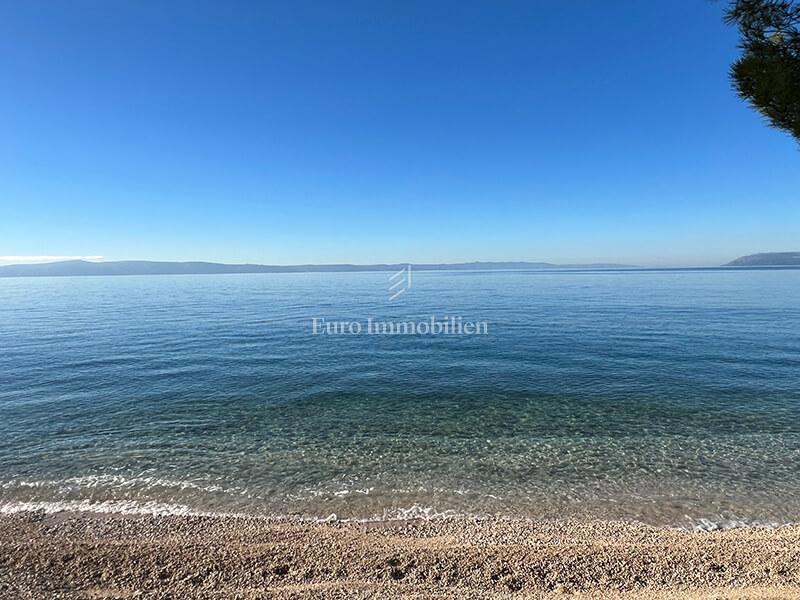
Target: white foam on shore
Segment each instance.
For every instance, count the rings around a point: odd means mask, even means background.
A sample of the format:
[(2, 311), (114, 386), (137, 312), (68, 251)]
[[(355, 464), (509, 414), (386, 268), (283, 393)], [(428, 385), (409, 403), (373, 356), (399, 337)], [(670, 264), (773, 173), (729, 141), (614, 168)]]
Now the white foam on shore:
[(451, 510), (438, 510), (432, 507), (425, 507), (416, 504), (407, 508), (385, 509), (382, 514), (364, 518), (340, 518), (334, 513), (324, 516), (314, 516), (267, 514), (261, 515), (230, 512), (213, 512), (197, 510), (185, 505), (150, 501), (146, 502), (128, 501), (106, 501), (72, 500), (70, 501), (22, 501), (0, 504), (0, 514), (4, 515), (35, 512), (50, 514), (69, 512), (107, 514), (165, 516), (192, 516), (213, 517), (258, 518), (312, 522), (350, 522), (361, 523), (381, 521), (436, 520), (458, 518), (487, 518), (486, 514), (482, 516), (464, 514)]
[(438, 511), (434, 508), (415, 505), (411, 507), (385, 510), (383, 514), (364, 518), (339, 518), (335, 513), (325, 516), (282, 515), (276, 514), (256, 515), (228, 512), (212, 512), (195, 510), (185, 505), (155, 502), (117, 501), (104, 501), (76, 500), (74, 501), (35, 501), (0, 504), (0, 514), (15, 514), (29, 512), (42, 512), (49, 514), (64, 512), (81, 512), (105, 514), (171, 516), (235, 517), (242, 518), (260, 518), (297, 520), (312, 522), (372, 522), (377, 521), (432, 520), (454, 518), (479, 518), (472, 515), (462, 514), (452, 510)]
[(686, 522), (673, 527), (676, 529), (694, 532), (705, 532), (749, 528), (766, 528), (770, 529), (797, 524), (791, 522), (781, 523), (772, 521), (768, 521), (736, 518), (722, 518), (714, 519), (702, 518), (692, 519), (687, 517)]
[(428, 520), (439, 520), (460, 518), (467, 519), (480, 519), (487, 518), (488, 515), (476, 515), (458, 512), (450, 509), (444, 510), (438, 510), (432, 507), (426, 507), (418, 504), (415, 504), (407, 508), (400, 508), (384, 509), (383, 514), (362, 518), (339, 518), (336, 513), (332, 513), (326, 517), (313, 517), (304, 519), (316, 522), (338, 522), (363, 523), (387, 521)]
[(140, 486), (146, 489), (157, 487), (165, 488), (188, 489), (209, 492), (238, 493), (243, 491), (236, 488), (228, 488), (215, 484), (201, 484), (190, 481), (174, 480), (148, 476), (128, 477), (117, 475), (87, 475), (55, 480), (11, 480), (0, 483), (0, 488), (9, 489), (17, 487), (22, 488), (37, 488), (48, 487), (69, 488), (95, 488), (99, 487), (126, 488)]
[(135, 515), (168, 516), (199, 516), (212, 517), (221, 516), (234, 517), (245, 516), (234, 513), (218, 513), (198, 511), (184, 505), (155, 502), (117, 501), (104, 501), (77, 500), (73, 501), (58, 501), (52, 502), (44, 501), (16, 502), (0, 504), (0, 513), (5, 515), (32, 512), (43, 512), (47, 514), (66, 512), (78, 512), (108, 514)]
[[(260, 518), (312, 522), (353, 522), (357, 523), (420, 520), (506, 518), (501, 514), (464, 512), (415, 503), (407, 507), (390, 507), (366, 517), (341, 516), (335, 512), (324, 515), (259, 512), (258, 503), (249, 502), (250, 509), (246, 513), (198, 510), (186, 504), (140, 499), (101, 500), (97, 499), (34, 500), (30, 498), (23, 500), (0, 502), (0, 514), (11, 514), (27, 512), (42, 512), (46, 513), (73, 512), (130, 515), (226, 517)], [(268, 500), (262, 496), (253, 494), (246, 488), (225, 486), (217, 483), (159, 478), (144, 472), (137, 476), (125, 476), (110, 474), (77, 476), (58, 480), (29, 480), (19, 479), (0, 482), (0, 490), (56, 488), (60, 496), (88, 488), (114, 488), (126, 490), (140, 489), (150, 490), (155, 488), (198, 491), (206, 493), (219, 493), (251, 500)], [(775, 528), (798, 524), (797, 521), (775, 521), (742, 517), (735, 515), (716, 515), (701, 517), (686, 515), (682, 520), (661, 526), (684, 531), (703, 532), (753, 528)], [(337, 498), (348, 495), (370, 495), (374, 487), (361, 487), (330, 492), (317, 491), (304, 497), (329, 495)], [(470, 490), (455, 490), (460, 495), (470, 493)], [(37, 493), (40, 498), (54, 495)], [(151, 494), (159, 499), (160, 493)], [(406, 492), (417, 490), (392, 490)], [(296, 495), (292, 500), (300, 501)], [(132, 495), (126, 491), (123, 496)]]
[[(251, 514), (231, 512), (217, 512), (197, 510), (185, 505), (158, 502), (74, 500), (70, 501), (23, 501), (0, 504), (0, 515), (9, 515), (25, 513), (43, 513), (47, 514), (68, 513), (84, 513), (155, 516), (186, 516), (220, 518), (266, 519), (270, 520), (318, 523), (362, 523), (419, 520), (431, 521), (455, 519), (483, 520), (488, 519), (505, 519), (500, 515), (483, 514), (479, 515), (463, 513), (449, 509), (441, 510), (416, 504), (406, 508), (385, 509), (382, 514), (364, 518), (341, 518), (334, 513), (324, 516), (268, 514)], [(691, 519), (687, 518), (686, 522), (672, 526), (673, 529), (692, 532), (708, 532), (747, 528), (777, 528), (785, 526), (797, 525), (796, 521), (783, 523), (743, 519), (723, 519), (713, 520), (705, 518)]]

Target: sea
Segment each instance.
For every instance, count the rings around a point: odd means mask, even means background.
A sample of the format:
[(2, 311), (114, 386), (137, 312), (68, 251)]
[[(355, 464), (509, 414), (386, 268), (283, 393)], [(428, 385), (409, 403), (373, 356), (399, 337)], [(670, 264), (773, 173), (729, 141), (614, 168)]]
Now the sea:
[(221, 514), (317, 520), (375, 520), (455, 517), (557, 519), (620, 519), (695, 530), (800, 523), (800, 270), (788, 268), (561, 270), (445, 271), (271, 274), (0, 278), (0, 513), (78, 511), (129, 514)]

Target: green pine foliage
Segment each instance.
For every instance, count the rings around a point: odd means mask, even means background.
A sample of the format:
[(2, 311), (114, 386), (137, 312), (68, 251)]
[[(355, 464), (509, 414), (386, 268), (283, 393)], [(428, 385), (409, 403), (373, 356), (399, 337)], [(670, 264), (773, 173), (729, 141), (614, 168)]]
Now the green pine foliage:
[(735, 0), (726, 12), (725, 21), (736, 26), (740, 29), (742, 56), (731, 66), (731, 77), (737, 93), (763, 115), (772, 126), (788, 132), (800, 142), (800, 4), (793, 0)]

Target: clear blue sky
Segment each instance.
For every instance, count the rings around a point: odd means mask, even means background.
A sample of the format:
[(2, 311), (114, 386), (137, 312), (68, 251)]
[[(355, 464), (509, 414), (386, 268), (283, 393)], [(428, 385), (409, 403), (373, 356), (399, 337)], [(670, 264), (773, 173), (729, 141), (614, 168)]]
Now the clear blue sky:
[(518, 2), (183, 2), (3, 1), (0, 15), (0, 256), (101, 256), (111, 259), (205, 260), (267, 263), (500, 260), (609, 261), (653, 265), (716, 264), (746, 253), (800, 249), (800, 147), (786, 135), (768, 127), (732, 93), (726, 71), (736, 52), (736, 32), (721, 23), (722, 4), (696, 0), (645, 1), (545, 0)]

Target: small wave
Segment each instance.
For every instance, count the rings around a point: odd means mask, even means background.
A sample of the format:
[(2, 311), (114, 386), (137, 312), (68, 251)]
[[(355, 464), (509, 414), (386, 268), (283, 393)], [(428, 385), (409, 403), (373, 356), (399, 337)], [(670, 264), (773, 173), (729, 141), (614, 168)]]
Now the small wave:
[(739, 518), (719, 518), (715, 519), (703, 518), (698, 518), (694, 519), (687, 516), (686, 521), (675, 526), (675, 529), (694, 532), (703, 532), (718, 531), (745, 528), (776, 528), (794, 524), (789, 522), (783, 523), (768, 521)]
[(119, 475), (86, 475), (50, 480), (11, 480), (0, 483), (1, 489), (54, 487), (63, 488), (95, 488), (99, 487), (128, 488), (139, 486), (149, 489), (158, 487), (163, 488), (189, 489), (211, 493), (215, 492), (245, 494), (246, 490), (238, 488), (228, 488), (215, 484), (202, 484), (189, 481), (176, 480), (147, 476), (126, 477)]
[(326, 522), (361, 523), (382, 521), (427, 520), (434, 520), (458, 518), (481, 518), (474, 515), (463, 514), (453, 510), (438, 510), (432, 507), (425, 507), (416, 504), (407, 508), (385, 509), (382, 514), (364, 518), (339, 518), (334, 512), (326, 516), (268, 514), (254, 515), (232, 512), (213, 512), (194, 509), (186, 505), (166, 503), (153, 501), (141, 502), (130, 500), (112, 501), (72, 500), (70, 501), (22, 501), (0, 504), (0, 514), (6, 515), (33, 512), (41, 512), (48, 514), (76, 512), (104, 514), (164, 516), (232, 517), (237, 518), (264, 518), (274, 520), (285, 520), (324, 523)]
[[(22, 501), (0, 504), (0, 515), (38, 512), (47, 514), (66, 513), (83, 513), (158, 516), (182, 516), (235, 518), (318, 523), (362, 523), (418, 520), (431, 521), (457, 519), (482, 520), (487, 519), (504, 519), (501, 515), (464, 513), (450, 509), (440, 510), (433, 507), (416, 504), (409, 507), (384, 509), (382, 513), (367, 517), (339, 517), (335, 512), (326, 516), (270, 514), (248, 514), (236, 512), (217, 512), (198, 510), (185, 505), (152, 501), (140, 502), (131, 500), (111, 501), (74, 500), (70, 501)], [(721, 518), (713, 520), (706, 518), (691, 519), (687, 516), (686, 521), (671, 528), (691, 532), (707, 532), (746, 528), (775, 528), (798, 524), (735, 518)]]
[(233, 513), (228, 514), (197, 511), (185, 505), (172, 504), (155, 502), (115, 501), (106, 501), (98, 502), (87, 500), (79, 501), (45, 501), (15, 502), (0, 504), (0, 514), (13, 514), (29, 512), (42, 512), (49, 514), (64, 512), (84, 512), (108, 514), (137, 515), (170, 516), (241, 516)]
[(389, 510), (384, 510), (383, 514), (380, 520), (405, 520), (418, 519), (431, 520), (446, 519), (470, 516), (473, 517), (477, 515), (467, 515), (451, 509), (442, 510), (438, 510), (432, 507), (415, 504), (407, 508), (396, 508)]
[(422, 520), (430, 521), (435, 520), (458, 519), (479, 519), (496, 518), (496, 515), (467, 513), (449, 509), (440, 510), (432, 507), (415, 504), (406, 508), (401, 507), (388, 509), (384, 509), (382, 513), (367, 517), (351, 517), (339, 518), (336, 513), (332, 513), (326, 517), (311, 517), (302, 519), (316, 522), (326, 522), (359, 523)]

